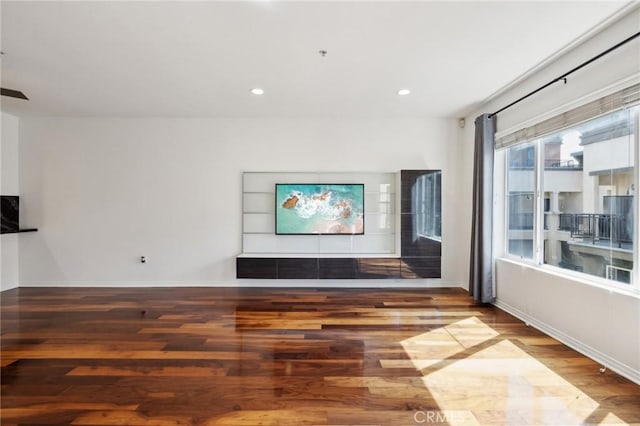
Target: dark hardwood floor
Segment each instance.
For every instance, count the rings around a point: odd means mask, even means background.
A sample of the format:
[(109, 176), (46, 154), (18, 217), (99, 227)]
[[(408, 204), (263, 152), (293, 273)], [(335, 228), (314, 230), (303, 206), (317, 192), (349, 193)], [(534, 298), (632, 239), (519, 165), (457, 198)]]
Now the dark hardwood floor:
[(387, 290), (373, 289), (342, 290), (217, 288), (49, 289), (22, 288), (1, 293), (2, 335), (1, 424), (154, 425), (202, 424), (221, 425), (515, 425), (640, 424), (640, 387), (610, 371), (600, 374), (598, 364), (493, 307), (474, 304), (462, 289)]

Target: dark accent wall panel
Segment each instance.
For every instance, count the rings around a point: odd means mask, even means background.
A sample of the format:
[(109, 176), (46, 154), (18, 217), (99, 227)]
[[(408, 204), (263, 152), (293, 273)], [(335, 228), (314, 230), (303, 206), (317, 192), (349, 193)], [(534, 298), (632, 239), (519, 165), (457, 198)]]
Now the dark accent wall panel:
[(277, 261), (277, 277), (280, 279), (318, 279), (318, 258), (279, 258)]
[(8, 196), (2, 195), (0, 198), (0, 225), (1, 233), (14, 233), (19, 231), (19, 196)]
[(319, 278), (324, 279), (352, 279), (356, 278), (356, 258), (319, 258)]
[(239, 257), (236, 259), (237, 265), (237, 278), (264, 279), (374, 279), (425, 278), (439, 278), (441, 274), (440, 256), (431, 257), (373, 258), (258, 258)]
[[(420, 201), (418, 192), (420, 188), (417, 181), (424, 176), (440, 172), (439, 170), (401, 170), (401, 204), (400, 208), (401, 220), (401, 255), (403, 263), (401, 270), (401, 278), (441, 278), (441, 242), (436, 239), (425, 237), (417, 227), (420, 220), (418, 213), (424, 208)], [(437, 200), (441, 203), (441, 188), (438, 184)], [(440, 217), (435, 218), (439, 223)]]
[(401, 253), (402, 257), (441, 257), (441, 242), (436, 240), (419, 236), (414, 231), (414, 215), (402, 213), (401, 218)]
[(401, 278), (400, 259), (398, 258), (356, 258), (356, 278), (361, 279), (380, 279)]
[(441, 258), (439, 257), (403, 257), (401, 260), (401, 278), (441, 278)]
[(236, 257), (236, 278), (252, 278), (273, 279), (277, 278), (277, 258), (250, 258)]

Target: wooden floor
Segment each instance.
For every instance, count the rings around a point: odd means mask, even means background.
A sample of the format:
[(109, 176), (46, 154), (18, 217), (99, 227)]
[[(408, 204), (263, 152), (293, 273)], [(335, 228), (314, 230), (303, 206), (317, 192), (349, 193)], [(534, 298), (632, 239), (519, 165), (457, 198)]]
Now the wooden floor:
[(640, 387), (610, 371), (599, 373), (599, 365), (494, 307), (475, 305), (462, 289), (396, 290), (362, 289), (343, 290), (182, 288), (178, 289), (21, 289), (2, 292), (2, 347), (1, 424), (154, 425), (200, 424), (221, 425), (515, 425), (640, 424)]

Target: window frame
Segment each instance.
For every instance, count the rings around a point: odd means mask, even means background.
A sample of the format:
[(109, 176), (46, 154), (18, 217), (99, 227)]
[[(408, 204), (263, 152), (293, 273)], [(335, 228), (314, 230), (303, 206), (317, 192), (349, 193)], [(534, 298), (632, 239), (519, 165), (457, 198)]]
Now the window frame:
[[(422, 175), (416, 180), (416, 184), (419, 186), (416, 192), (417, 196), (415, 201), (416, 205), (422, 206), (418, 216), (419, 221), (416, 232), (417, 236), (440, 242), (442, 241), (442, 231), (441, 220), (442, 202), (440, 197), (440, 214), (435, 216), (436, 206), (436, 199), (437, 195), (442, 193), (441, 171), (434, 171), (433, 173)], [(429, 218), (433, 221), (437, 220), (440, 224), (440, 235), (428, 233), (435, 229), (426, 229)], [(440, 180), (439, 185), (437, 183), (437, 176)], [(435, 222), (428, 224), (432, 226)], [(424, 191), (429, 188), (429, 191)]]
[(530, 266), (538, 266), (537, 247), (537, 239), (538, 231), (537, 227), (538, 197), (538, 192), (539, 184), (537, 175), (538, 165), (538, 142), (526, 141), (521, 143), (512, 146), (532, 144), (534, 153), (534, 162), (533, 169), (534, 177), (533, 198), (533, 212), (534, 216), (532, 233), (533, 237), (532, 258), (527, 258), (510, 253), (509, 248), (510, 205), (509, 196), (509, 165), (510, 157), (508, 152), (511, 147), (504, 148), (505, 153), (504, 158), (504, 170), (505, 174), (503, 191), (505, 200), (504, 205), (504, 223), (502, 227), (503, 233), (503, 239), (504, 257), (517, 262), (521, 262)]
[[(633, 180), (636, 189), (633, 203), (635, 223), (633, 237), (633, 268), (630, 276), (632, 281), (628, 284), (586, 273), (548, 264), (544, 262), (544, 161), (544, 137), (549, 135), (539, 135), (531, 140), (527, 140), (498, 149), (494, 150), (494, 160), (498, 151), (504, 151), (504, 157), (501, 162), (496, 161), (495, 164), (501, 164), (504, 169), (504, 181), (502, 186), (503, 208), (503, 217), (502, 224), (494, 222), (494, 228), (500, 229), (502, 236), (502, 257), (514, 262), (543, 269), (558, 275), (611, 290), (615, 290), (636, 296), (640, 296), (640, 252), (638, 245), (640, 234), (639, 218), (640, 208), (640, 174), (638, 170), (640, 163), (640, 104), (626, 106), (631, 112), (630, 122), (634, 128), (632, 132), (634, 153)], [(509, 253), (509, 149), (516, 146), (521, 146), (526, 144), (534, 144), (534, 210), (533, 233), (533, 255), (531, 259)], [(577, 124), (563, 128), (569, 129)], [(610, 111), (599, 116), (606, 116)], [(555, 133), (564, 129), (560, 129), (551, 133)], [(595, 116), (588, 120), (599, 118)]]

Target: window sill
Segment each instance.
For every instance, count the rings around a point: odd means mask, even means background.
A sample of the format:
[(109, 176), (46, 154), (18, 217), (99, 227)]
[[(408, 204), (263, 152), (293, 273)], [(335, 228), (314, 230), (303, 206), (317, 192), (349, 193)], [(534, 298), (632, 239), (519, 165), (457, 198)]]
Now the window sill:
[(539, 265), (527, 260), (522, 260), (510, 257), (500, 257), (495, 260), (506, 262), (523, 267), (534, 269), (556, 277), (569, 280), (581, 284), (586, 285), (633, 298), (640, 299), (640, 289), (631, 285), (627, 288), (621, 286), (625, 284), (620, 285), (612, 284), (598, 277), (589, 278), (581, 273), (563, 269), (548, 265)]

